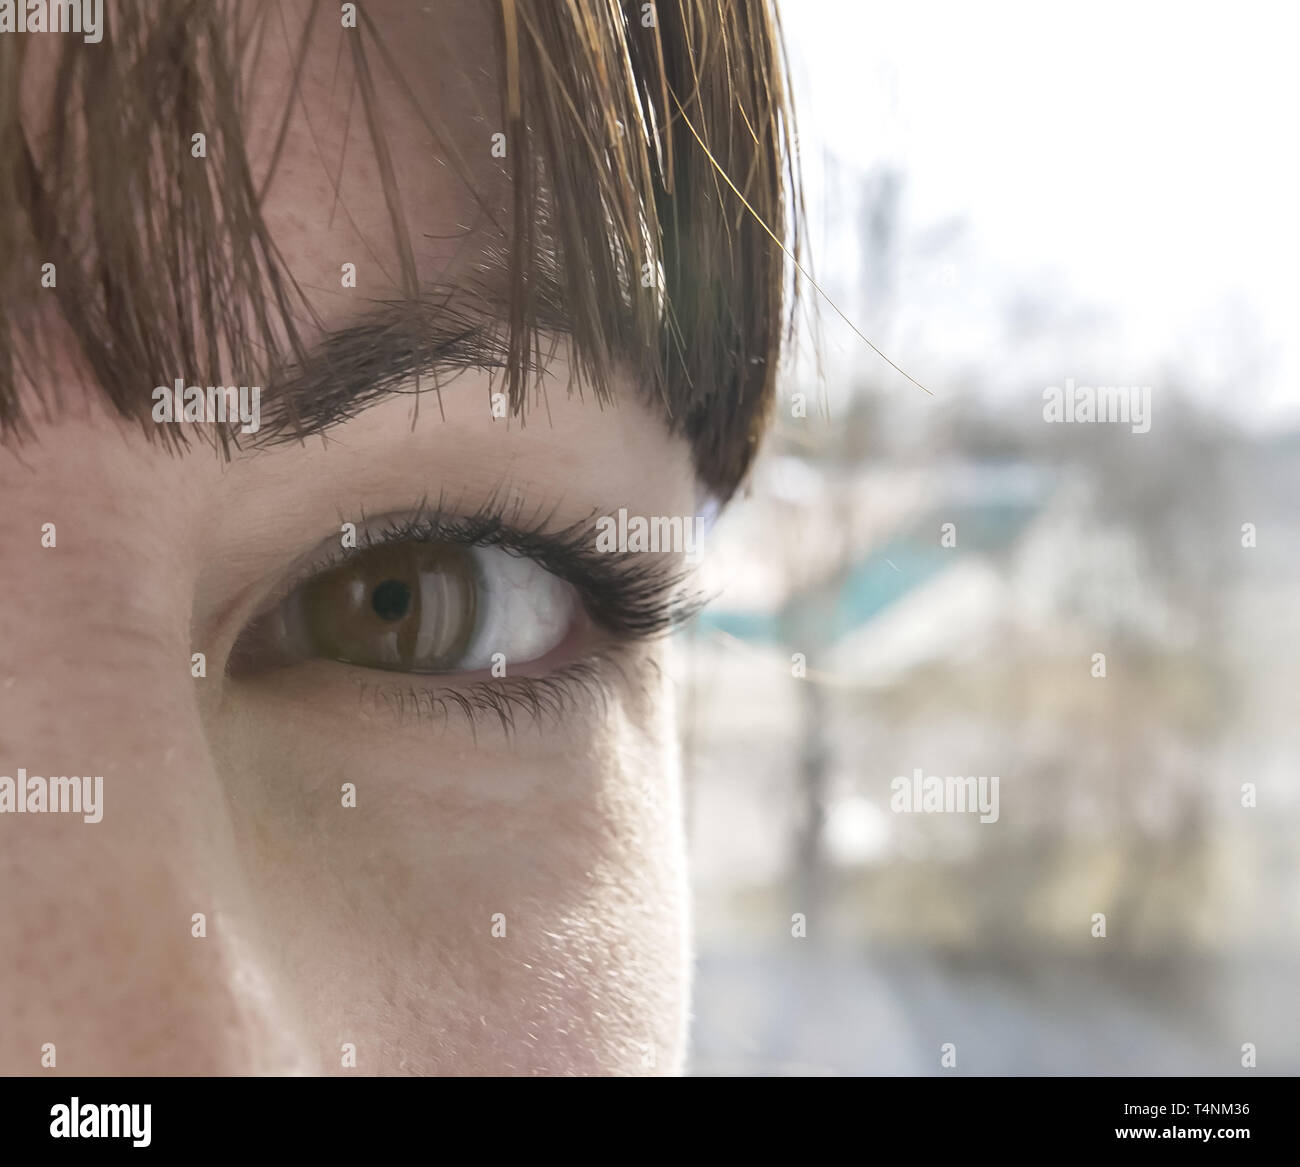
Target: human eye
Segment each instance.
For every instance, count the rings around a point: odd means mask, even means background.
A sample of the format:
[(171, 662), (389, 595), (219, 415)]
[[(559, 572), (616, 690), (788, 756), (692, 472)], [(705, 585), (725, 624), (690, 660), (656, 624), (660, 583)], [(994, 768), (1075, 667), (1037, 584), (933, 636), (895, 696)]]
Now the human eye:
[(573, 587), (530, 560), (497, 548), (469, 546), (446, 539), (408, 538), (377, 543), (315, 574), (292, 590), (273, 611), (259, 630), (263, 648), (286, 660), (324, 659), (371, 669), (422, 674), (470, 672), (490, 668), (493, 656), (517, 664), (528, 664), (556, 648), (571, 630), (576, 612), (576, 594)]
[(231, 652), (229, 672), (238, 680), (312, 662), (332, 662), (347, 669), (437, 677), (443, 686), (465, 688), (473, 699), (452, 698), (467, 713), (478, 704), (500, 715), (502, 703), (518, 703), (536, 712), (542, 690), (553, 703), (559, 685), (580, 666), (620, 646), (666, 633), (698, 609), (700, 600), (687, 591), (687, 574), (671, 556), (597, 552), (592, 522), (581, 522), (559, 529), (489, 510), (461, 517), (421, 509), (361, 525), (355, 548), (324, 550), (285, 581), (250, 619)]

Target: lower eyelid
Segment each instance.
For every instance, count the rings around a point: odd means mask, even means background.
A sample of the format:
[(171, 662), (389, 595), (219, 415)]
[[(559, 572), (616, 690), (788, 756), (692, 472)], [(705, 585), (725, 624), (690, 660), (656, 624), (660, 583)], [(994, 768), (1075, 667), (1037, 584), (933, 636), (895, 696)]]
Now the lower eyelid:
[(538, 676), (523, 675), (459, 685), (359, 681), (358, 708), (363, 720), (377, 720), (393, 731), (420, 726), (443, 727), (462, 717), (475, 732), (481, 724), (499, 727), (508, 735), (526, 726), (542, 730), (561, 723), (574, 713), (585, 712), (604, 718), (618, 676), (626, 677), (616, 651), (598, 653)]
[(570, 745), (605, 726), (614, 707), (630, 702), (629, 709), (650, 708), (659, 695), (659, 665), (647, 644), (610, 637), (580, 619), (579, 629), (552, 653), (499, 679), (486, 674), (410, 674), (384, 671), (317, 659), (299, 662), (278, 672), (249, 675), (223, 687), (223, 705), (234, 718), (266, 718), (273, 725), (283, 722), (304, 738), (327, 744), (351, 740), (362, 753), (419, 748), (417, 740), (423, 732), (465, 734), (479, 747), (502, 733), (507, 742), (519, 733), (539, 734)]

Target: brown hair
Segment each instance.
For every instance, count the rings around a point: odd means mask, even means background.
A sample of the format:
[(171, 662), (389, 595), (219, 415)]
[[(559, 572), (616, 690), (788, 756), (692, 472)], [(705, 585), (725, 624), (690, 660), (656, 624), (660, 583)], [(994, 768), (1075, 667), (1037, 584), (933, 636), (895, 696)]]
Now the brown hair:
[[(636, 0), (501, 0), (497, 27), (503, 124), (511, 144), (511, 204), (499, 229), (505, 284), (493, 333), (476, 308), (438, 304), (458, 322), (436, 342), (462, 364), (502, 369), (512, 409), (521, 411), (546, 362), (541, 335), (561, 322), (571, 335), (574, 378), (604, 400), (615, 368), (623, 366), (692, 446), (701, 482), (723, 500), (744, 480), (772, 405), (779, 350), (794, 314), (780, 238), (797, 252), (799, 213), (795, 151), (778, 21), (770, 0)], [(323, 427), (339, 413), (307, 372), (314, 359), (302, 339), (303, 293), (281, 260), (260, 209), (270, 175), (255, 176), (244, 143), (241, 65), (276, 5), (250, 9), (241, 0), (137, 0), (109, 7), (102, 45), (63, 35), (39, 71), (41, 103), (26, 90), (24, 78), (37, 73), (24, 37), (0, 39), (0, 436), (22, 434), (18, 389), (25, 380), (49, 397), (44, 300), (36, 294), (42, 263), (57, 264), (56, 302), (82, 365), (120, 414), (177, 443), (183, 427), (148, 427), (150, 390), (174, 370), (259, 369), (268, 388), (272, 432), (287, 440)], [(382, 33), (362, 2), (348, 41), (397, 241), (402, 293), (418, 318), (430, 292), (418, 286), (372, 79), (374, 64), (394, 67)], [(338, 24), (338, 6), (314, 0), (297, 52), (301, 62), (317, 18)], [(208, 166), (191, 165), (190, 136), (196, 126), (206, 129)], [(407, 348), (411, 372), (429, 354)]]

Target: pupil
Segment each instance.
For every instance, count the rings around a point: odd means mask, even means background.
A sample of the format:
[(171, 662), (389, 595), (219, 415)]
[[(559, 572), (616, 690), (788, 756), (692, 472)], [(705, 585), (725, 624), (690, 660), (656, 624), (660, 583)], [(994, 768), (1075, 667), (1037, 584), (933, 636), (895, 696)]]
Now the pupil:
[(396, 621), (401, 619), (410, 611), (411, 591), (408, 585), (400, 580), (390, 579), (377, 586), (372, 593), (372, 606), (376, 614), (382, 619), (388, 621)]

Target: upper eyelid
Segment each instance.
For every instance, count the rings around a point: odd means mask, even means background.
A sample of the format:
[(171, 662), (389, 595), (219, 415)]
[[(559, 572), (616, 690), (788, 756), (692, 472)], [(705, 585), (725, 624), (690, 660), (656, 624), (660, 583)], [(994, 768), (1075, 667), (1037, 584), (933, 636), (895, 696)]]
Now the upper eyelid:
[(528, 559), (574, 588), (585, 612), (607, 631), (630, 638), (643, 638), (667, 633), (703, 608), (705, 597), (680, 594), (689, 574), (670, 564), (652, 563), (645, 554), (632, 552), (601, 552), (595, 551), (596, 513), (562, 527), (552, 527), (553, 512), (539, 510), (521, 523), (522, 503), (502, 506), (497, 495), (474, 511), (458, 512), (423, 500), (405, 511), (391, 511), (356, 522), (357, 547), (342, 547), (340, 532), (299, 558), (245, 621), (247, 629), (315, 577), (351, 561), (376, 547), (408, 541), (445, 541), (467, 546), (493, 546)]
[[(463, 515), (427, 510), (414, 510), (406, 512), (391, 512), (376, 519), (363, 519), (357, 526), (357, 546), (344, 548), (338, 536), (319, 546), (304, 563), (292, 573), (295, 582), (286, 590), (291, 591), (318, 575), (360, 557), (373, 548), (405, 542), (447, 542), (465, 546), (494, 547), (535, 560), (546, 567), (536, 555), (529, 554), (528, 543), (536, 539), (542, 546), (559, 547), (550, 536), (502, 522), (480, 536), (466, 537), (467, 526), (481, 519), (481, 515)], [(336, 543), (338, 548), (322, 552), (321, 547), (333, 548)]]
[[(345, 547), (342, 543), (342, 524), (353, 520), (341, 519), (339, 532), (317, 543), (308, 551), (297, 556), (288, 567), (274, 577), (276, 581), (245, 618), (244, 627), (249, 627), (273, 611), (297, 590), (321, 574), (339, 567), (376, 547), (415, 538), (411, 533), (397, 534), (398, 528), (385, 528), (383, 533), (376, 535), (376, 524), (401, 520), (409, 521), (416, 511), (388, 512), (370, 520), (364, 516), (356, 523), (357, 547)], [(438, 537), (450, 542), (457, 541), (448, 537), (428, 534), (423, 541), (434, 541)]]
[[(432, 517), (447, 528), (433, 531), (431, 537), (456, 539), (473, 546), (497, 546), (513, 554), (523, 555), (576, 589), (588, 615), (607, 630), (634, 639), (668, 633), (704, 608), (708, 598), (699, 594), (686, 595), (683, 587), (693, 572), (678, 567), (676, 562), (636, 552), (608, 552), (596, 551), (597, 513), (559, 529), (549, 530), (549, 514), (539, 511), (531, 526), (513, 525), (507, 516), (488, 505), (473, 515), (445, 518), (432, 511)], [(422, 525), (417, 518), (405, 536)]]

